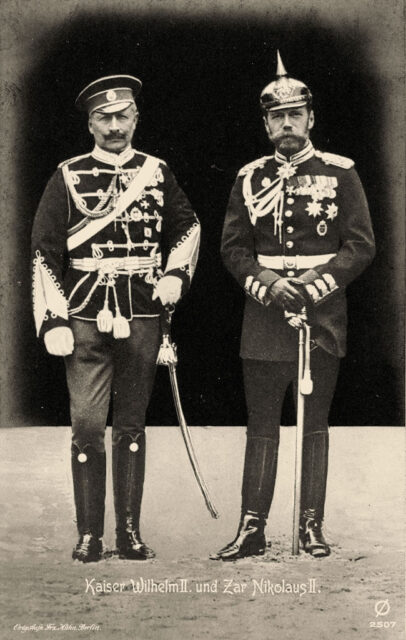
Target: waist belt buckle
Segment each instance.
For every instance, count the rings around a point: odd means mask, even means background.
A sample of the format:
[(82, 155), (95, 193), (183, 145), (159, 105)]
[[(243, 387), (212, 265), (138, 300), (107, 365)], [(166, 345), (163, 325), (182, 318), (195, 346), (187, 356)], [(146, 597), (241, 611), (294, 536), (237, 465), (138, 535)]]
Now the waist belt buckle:
[(297, 270), (298, 269), (297, 264), (297, 256), (283, 256), (283, 260), (284, 270), (291, 269)]
[(97, 261), (97, 266), (99, 273), (107, 274), (111, 274), (117, 271), (120, 267), (120, 261), (119, 259), (115, 259), (107, 261), (105, 261), (102, 259)]

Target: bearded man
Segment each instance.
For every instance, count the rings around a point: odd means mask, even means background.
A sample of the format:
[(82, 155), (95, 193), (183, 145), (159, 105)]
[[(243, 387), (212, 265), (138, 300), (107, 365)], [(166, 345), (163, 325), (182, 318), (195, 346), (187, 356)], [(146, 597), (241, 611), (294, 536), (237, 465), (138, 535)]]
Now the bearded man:
[(263, 554), (265, 549), (265, 526), (273, 495), (276, 476), (282, 403), (289, 384), (297, 385), (298, 357), (298, 333), (287, 320), (293, 315), (299, 321), (305, 307), (312, 306), (312, 360), (313, 393), (307, 397), (304, 424), (300, 529), (300, 539), (304, 550), (316, 557), (327, 556), (331, 550), (322, 533), (326, 490), (329, 442), (328, 415), (335, 388), (340, 360), (346, 351), (346, 287), (368, 266), (374, 255), (374, 238), (366, 199), (352, 159), (315, 150), (309, 137), (315, 121), (310, 90), (304, 83), (288, 76), (278, 52), (277, 78), (262, 90), (260, 101), (266, 131), (276, 153), (255, 160), (241, 169), (231, 192), (222, 236), (222, 255), (227, 268), (246, 292), (240, 354), (243, 360), (244, 385), (248, 412), (247, 436), (242, 486), (241, 518), (236, 538), (217, 553), (213, 554), (212, 559), (233, 560), (246, 556)]

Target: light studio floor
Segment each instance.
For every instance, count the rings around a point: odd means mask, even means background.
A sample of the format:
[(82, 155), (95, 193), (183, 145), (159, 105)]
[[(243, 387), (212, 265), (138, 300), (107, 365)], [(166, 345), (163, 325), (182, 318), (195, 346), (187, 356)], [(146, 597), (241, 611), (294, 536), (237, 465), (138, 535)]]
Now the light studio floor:
[[(302, 554), (298, 558), (291, 555), (294, 450), (295, 428), (282, 427), (276, 492), (267, 528), (267, 537), (273, 542), (263, 558), (247, 559), (232, 564), (209, 561), (208, 554), (233, 538), (239, 518), (240, 489), (246, 429), (235, 427), (195, 427), (190, 430), (203, 474), (221, 518), (211, 519), (193, 477), (178, 427), (151, 427), (147, 429), (147, 470), (142, 517), (142, 535), (158, 554), (154, 560), (141, 563), (111, 558), (96, 564), (82, 565), (72, 562), (69, 555), (76, 538), (70, 471), (70, 429), (46, 427), (0, 430), (2, 507), (0, 551), (2, 564), (0, 638), (24, 638), (134, 638), (138, 640), (213, 639), (236, 640), (240, 638), (289, 640), (324, 639), (404, 638), (404, 558), (403, 554), (404, 472), (404, 431), (400, 428), (336, 427), (330, 429), (330, 458), (325, 531), (333, 549), (330, 558), (316, 560)], [(114, 517), (112, 504), (111, 471), (109, 466), (105, 542), (114, 546)], [(110, 457), (110, 428), (106, 438)]]

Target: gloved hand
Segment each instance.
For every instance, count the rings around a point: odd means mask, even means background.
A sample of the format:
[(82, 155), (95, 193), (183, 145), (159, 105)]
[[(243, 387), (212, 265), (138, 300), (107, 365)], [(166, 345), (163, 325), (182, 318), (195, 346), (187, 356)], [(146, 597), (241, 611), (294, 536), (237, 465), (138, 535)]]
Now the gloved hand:
[(44, 342), (47, 350), (51, 355), (62, 356), (70, 355), (74, 349), (74, 337), (70, 327), (57, 327), (48, 331), (44, 335)]
[(155, 288), (152, 297), (152, 301), (159, 297), (163, 306), (167, 304), (176, 304), (181, 297), (182, 281), (179, 277), (175, 276), (168, 275), (161, 278)]
[(269, 298), (281, 307), (285, 311), (293, 313), (299, 313), (306, 304), (306, 300), (300, 291), (295, 285), (299, 287), (303, 287), (303, 283), (300, 279), (294, 278), (289, 278), (285, 277), (277, 280), (273, 283), (268, 293)]

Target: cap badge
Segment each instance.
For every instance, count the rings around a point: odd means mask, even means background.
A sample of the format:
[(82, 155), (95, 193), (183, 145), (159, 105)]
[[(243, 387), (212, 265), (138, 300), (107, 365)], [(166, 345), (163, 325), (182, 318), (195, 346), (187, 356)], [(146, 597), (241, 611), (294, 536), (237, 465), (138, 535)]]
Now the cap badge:
[(276, 87), (275, 86), (274, 93), (279, 100), (282, 101), (286, 100), (292, 96), (294, 92), (294, 87), (287, 86), (287, 84), (284, 84), (284, 86)]
[(111, 102), (116, 100), (117, 99), (117, 95), (115, 91), (113, 90), (109, 90), (106, 95), (106, 98), (108, 102)]

